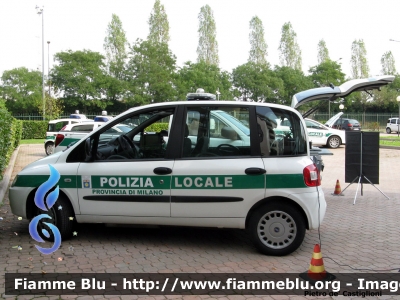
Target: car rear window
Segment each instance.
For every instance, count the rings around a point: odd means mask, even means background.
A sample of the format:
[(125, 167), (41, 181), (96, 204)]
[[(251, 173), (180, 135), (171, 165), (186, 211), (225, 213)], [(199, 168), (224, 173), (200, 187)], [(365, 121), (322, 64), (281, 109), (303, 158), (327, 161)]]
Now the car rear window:
[(349, 119), (348, 122), (351, 124), (359, 124), (359, 122), (358, 121), (353, 119)]

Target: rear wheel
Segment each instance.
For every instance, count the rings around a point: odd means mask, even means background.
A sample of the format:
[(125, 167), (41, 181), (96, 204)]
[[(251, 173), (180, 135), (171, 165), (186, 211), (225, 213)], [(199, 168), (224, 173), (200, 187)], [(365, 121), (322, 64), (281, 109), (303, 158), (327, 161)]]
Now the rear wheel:
[(341, 145), (341, 141), (340, 137), (336, 136), (333, 136), (329, 137), (329, 138), (327, 142), (327, 146), (331, 148), (337, 148)]
[(269, 255), (281, 256), (290, 254), (300, 246), (304, 239), (306, 227), (304, 219), (299, 211), (296, 210), (293, 206), (283, 203), (279, 204), (275, 203), (269, 203), (257, 209), (250, 218), (249, 227), (248, 227), (252, 239), (255, 245), (261, 253)]
[(391, 133), (391, 130), (388, 126), (386, 129), (386, 133), (389, 134)]
[(45, 149), (46, 155), (49, 155), (53, 153), (54, 149), (54, 144), (53, 142), (49, 142), (45, 145)]

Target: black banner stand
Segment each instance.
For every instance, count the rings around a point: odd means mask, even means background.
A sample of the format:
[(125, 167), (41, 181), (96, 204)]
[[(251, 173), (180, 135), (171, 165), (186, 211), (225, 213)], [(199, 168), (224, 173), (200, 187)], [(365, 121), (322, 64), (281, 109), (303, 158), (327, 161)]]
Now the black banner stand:
[(376, 186), (363, 174), (363, 132), (360, 132), (360, 164), (359, 175), (355, 177), (351, 183), (342, 191), (342, 193), (352, 184), (356, 181), (358, 180), (358, 183), (353, 205), (356, 203), (356, 199), (358, 194), (358, 191), (361, 184), (361, 196), (363, 196), (363, 178), (367, 181), (374, 187), (384, 196), (389, 200), (390, 198), (386, 195)]

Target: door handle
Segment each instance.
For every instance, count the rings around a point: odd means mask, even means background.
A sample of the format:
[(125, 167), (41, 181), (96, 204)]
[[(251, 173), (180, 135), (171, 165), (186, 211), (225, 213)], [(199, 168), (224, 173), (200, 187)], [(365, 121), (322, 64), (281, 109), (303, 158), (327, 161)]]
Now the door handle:
[(153, 171), (155, 174), (162, 175), (166, 175), (172, 173), (172, 169), (165, 167), (158, 167), (153, 170)]
[(245, 171), (246, 174), (249, 175), (258, 175), (265, 174), (266, 172), (266, 170), (261, 168), (251, 167), (252, 168), (247, 168)]

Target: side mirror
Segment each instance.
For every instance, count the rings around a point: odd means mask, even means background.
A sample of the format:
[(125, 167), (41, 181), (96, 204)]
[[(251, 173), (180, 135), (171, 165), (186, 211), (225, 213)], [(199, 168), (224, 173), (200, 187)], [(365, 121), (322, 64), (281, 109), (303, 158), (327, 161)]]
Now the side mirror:
[(228, 139), (235, 140), (237, 139), (237, 134), (233, 128), (229, 127), (223, 127), (221, 130), (221, 136)]

